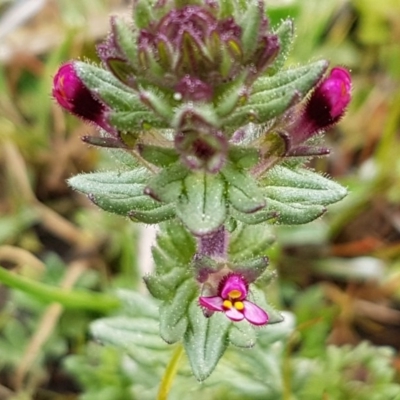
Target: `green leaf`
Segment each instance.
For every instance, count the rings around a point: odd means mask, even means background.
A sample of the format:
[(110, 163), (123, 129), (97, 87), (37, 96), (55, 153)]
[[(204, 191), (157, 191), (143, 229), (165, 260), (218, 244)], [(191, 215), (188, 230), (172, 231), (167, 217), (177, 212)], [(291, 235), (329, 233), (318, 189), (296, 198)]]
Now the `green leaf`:
[(238, 224), (238, 225), (234, 232), (232, 233), (228, 251), (232, 263), (239, 264), (250, 259), (266, 256), (269, 247), (274, 241), (274, 237), (271, 232), (271, 228), (267, 224), (249, 225)]
[(248, 0), (247, 4), (247, 8), (246, 12), (242, 15), (242, 19), (240, 24), (242, 29), (241, 41), (244, 53), (245, 59), (252, 55), (256, 49), (259, 42), (259, 36), (261, 20), (263, 16), (260, 10), (260, 5), (258, 1), (254, 0)]
[(269, 75), (273, 75), (280, 71), (284, 64), (289, 54), (293, 42), (294, 36), (294, 32), (293, 21), (290, 19), (285, 19), (279, 26), (274, 33), (279, 37), (280, 43), (280, 50), (278, 55), (271, 66), (267, 68), (267, 72)]
[(175, 221), (162, 224), (160, 233), (157, 236), (156, 246), (152, 250), (155, 263), (155, 273), (145, 277), (145, 282), (152, 295), (161, 300), (164, 300), (160, 307), (160, 333), (163, 339), (169, 343), (173, 343), (182, 339), (187, 326), (187, 310), (191, 301), (198, 294), (198, 288), (193, 276), (190, 266), (195, 250), (195, 243), (192, 237), (180, 223)]
[(231, 17), (235, 15), (236, 7), (237, 3), (233, 0), (222, 0), (219, 4), (219, 15), (220, 19), (225, 19)]
[(323, 215), (326, 211), (326, 207), (321, 205), (306, 205), (293, 203), (291, 204), (286, 204), (276, 200), (268, 199), (268, 210), (276, 214), (276, 218), (275, 221), (280, 224), (287, 225), (294, 225), (305, 224), (310, 222), (318, 218)]
[(152, 145), (143, 144), (139, 144), (138, 147), (141, 156), (147, 161), (157, 166), (162, 167), (166, 167), (178, 161), (179, 156), (176, 151), (172, 148), (161, 147)]
[(217, 114), (220, 118), (226, 116), (231, 113), (241, 100), (244, 101), (247, 87), (244, 85), (245, 79), (247, 74), (243, 73), (242, 75), (238, 77), (232, 82), (223, 86), (219, 87), (215, 97), (215, 110)]
[(260, 154), (258, 150), (254, 148), (248, 148), (241, 146), (236, 146), (230, 145), (228, 159), (232, 162), (239, 168), (248, 168), (252, 167), (257, 164), (259, 160)]
[(244, 348), (250, 348), (254, 346), (256, 342), (256, 332), (252, 326), (246, 321), (239, 321), (241, 322), (232, 323), (231, 328), (229, 332), (229, 340), (231, 344), (237, 347)]
[(225, 124), (231, 126), (240, 126), (252, 121), (259, 123), (264, 123), (271, 119), (280, 115), (291, 105), (303, 99), (306, 94), (310, 91), (319, 80), (325, 71), (328, 65), (327, 61), (319, 61), (308, 65), (283, 71), (271, 77), (261, 77), (253, 84), (253, 90), (248, 103), (243, 106), (236, 108), (235, 112), (225, 120)]
[[(186, 279), (176, 290), (173, 294), (173, 297), (171, 301), (164, 301), (160, 307), (160, 335), (166, 342), (171, 344), (181, 340), (184, 336), (188, 326), (188, 309), (191, 302), (198, 294), (198, 288), (194, 279)], [(194, 302), (199, 310), (200, 308), (197, 304), (197, 298)], [(202, 318), (206, 318), (203, 315)]]
[(163, 222), (171, 219), (175, 217), (175, 207), (170, 204), (165, 205), (160, 205), (159, 207), (147, 210), (138, 210), (130, 211), (128, 215), (130, 219), (134, 222), (140, 222), (148, 224), (154, 224)]
[(213, 175), (202, 172), (192, 173), (185, 178), (184, 185), (184, 191), (176, 206), (176, 214), (188, 228), (192, 232), (197, 235), (204, 235), (215, 230), (223, 224), (226, 216), (226, 208), (224, 194), (225, 185), (220, 175)]
[(231, 163), (227, 163), (221, 172), (227, 181), (228, 183), (228, 197), (232, 206), (239, 211), (245, 213), (252, 213), (261, 209), (265, 206), (265, 200), (262, 191), (253, 179), (250, 174), (235, 168)]
[(147, 111), (146, 107), (141, 102), (137, 94), (127, 86), (123, 84), (108, 71), (104, 69), (88, 63), (77, 61), (74, 65), (77, 73), (87, 87), (98, 97), (114, 110), (130, 112), (135, 111)]
[(188, 169), (178, 162), (164, 169), (157, 175), (150, 180), (146, 188), (146, 193), (149, 193), (152, 197), (157, 199), (162, 202), (167, 203), (172, 203), (178, 200), (179, 196), (182, 194), (183, 186), (183, 180), (189, 173)]
[(177, 292), (177, 290), (184, 281), (191, 277), (191, 272), (188, 268), (184, 269), (181, 265), (167, 272), (162, 274), (156, 273), (148, 275), (143, 278), (149, 291), (152, 295), (154, 297), (161, 300), (170, 300), (174, 297)]
[[(181, 223), (177, 221), (170, 221), (160, 225), (161, 230), (157, 235), (157, 242), (155, 246), (153, 246), (152, 251), (153, 258), (156, 266), (156, 273), (163, 275), (170, 271), (174, 268), (183, 265), (178, 260), (182, 260), (184, 266), (187, 270), (187, 266), (190, 262), (195, 252), (195, 243), (193, 238), (187, 234)], [(177, 243), (177, 238), (182, 240), (181, 244)], [(176, 234), (175, 238), (169, 237)], [(167, 245), (167, 240), (170, 243)], [(185, 231), (184, 233), (178, 231)]]
[(116, 161), (119, 165), (123, 166), (124, 171), (125, 170), (130, 169), (135, 169), (139, 167), (138, 160), (133, 154), (129, 152), (124, 149), (114, 148), (107, 148), (107, 153), (110, 154), (111, 158)]
[(196, 250), (193, 238), (179, 222), (174, 221), (162, 225), (162, 230), (157, 236), (156, 246), (152, 250), (154, 260), (156, 265), (156, 269), (154, 274), (149, 275), (144, 278), (147, 287), (154, 297), (164, 300), (172, 300), (176, 293), (179, 286), (193, 274), (189, 266)]
[(81, 192), (87, 194), (92, 201), (101, 208), (112, 213), (123, 215), (127, 215), (133, 210), (143, 211), (155, 209), (160, 204), (144, 194), (145, 183), (151, 176), (149, 172), (143, 168), (136, 168), (128, 171), (117, 171), (101, 172), (86, 174), (81, 174), (71, 178), (68, 181), (69, 185)]
[(183, 342), (193, 373), (198, 381), (204, 381), (212, 372), (225, 351), (228, 344), (229, 330), (231, 323), (222, 313), (216, 313), (209, 318), (205, 318), (201, 310), (196, 301), (192, 301), (189, 310), (189, 324)]
[(199, 121), (207, 125), (216, 127), (220, 126), (220, 119), (217, 115), (215, 110), (213, 106), (209, 104), (205, 103), (188, 103), (184, 102), (181, 106), (174, 109), (173, 119), (169, 122), (171, 127), (177, 130), (184, 128), (188, 125), (191, 126), (192, 120)]
[(277, 166), (270, 170), (261, 182), (264, 187), (264, 192), (267, 198), (268, 210), (277, 213), (277, 222), (283, 224), (302, 224), (310, 222), (323, 214), (326, 210), (325, 206), (336, 202), (342, 199), (347, 193), (346, 189), (337, 183), (316, 173), (309, 170), (300, 168), (296, 169), (292, 169), (281, 166)]
[(116, 39), (117, 43), (129, 62), (132, 63), (137, 61), (137, 47), (135, 39), (135, 33), (130, 25), (121, 18), (115, 17), (113, 20), (114, 24), (113, 26)]
[(174, 114), (171, 101), (166, 95), (162, 93), (156, 88), (149, 88), (140, 90), (140, 97), (142, 102), (155, 112), (166, 121), (170, 122), (172, 117)]
[(240, 274), (246, 278), (247, 282), (253, 282), (265, 272), (268, 265), (268, 257), (259, 257), (252, 259), (242, 261), (238, 264), (231, 267), (232, 271)]
[(111, 110), (109, 113), (108, 118), (111, 124), (120, 131), (127, 132), (132, 132), (144, 130), (146, 127), (161, 128), (167, 128), (168, 124), (163, 121), (155, 115), (153, 111), (147, 110), (138, 110), (132, 109), (129, 111), (119, 111)]
[(262, 185), (266, 185), (264, 191), (268, 197), (286, 203), (292, 202), (309, 205), (328, 205), (336, 202), (344, 198), (347, 194), (347, 190), (339, 184), (330, 179), (308, 169), (300, 168), (294, 170), (283, 166), (277, 166), (270, 170), (262, 181)]
[(135, 26), (139, 29), (147, 28), (151, 22), (152, 20), (152, 4), (147, 0), (136, 0), (134, 4), (133, 11), (133, 15), (135, 23)]
[(121, 302), (122, 308), (121, 313), (126, 316), (136, 317), (139, 315), (143, 317), (151, 318), (157, 320), (158, 318), (158, 309), (157, 305), (155, 301), (146, 296), (142, 295), (137, 292), (130, 290), (123, 289), (119, 289), (115, 292), (117, 297)]
[(328, 62), (324, 60), (320, 60), (307, 65), (289, 69), (282, 71), (275, 75), (270, 77), (261, 77), (254, 83), (251, 98), (251, 103), (265, 103), (266, 97), (271, 98), (275, 95), (281, 96), (286, 93), (289, 92), (295, 93), (296, 92), (303, 96), (307, 94), (321, 78), (328, 66)]
[[(165, 231), (168, 235), (172, 244), (174, 247), (174, 249), (170, 248), (170, 254), (176, 259), (180, 260), (184, 265), (191, 263), (196, 250), (196, 242), (192, 235), (185, 228), (181, 223), (176, 221), (177, 222), (165, 224)], [(159, 243), (161, 248), (163, 248), (161, 239), (161, 235)]]
[(125, 352), (135, 360), (141, 364), (154, 368), (154, 366), (163, 362), (163, 353), (169, 350), (167, 345), (159, 336), (158, 322), (156, 319), (141, 317), (140, 315), (135, 317), (116, 316), (97, 320), (91, 324), (90, 329), (94, 338), (104, 344), (115, 346)]
[(230, 215), (237, 220), (245, 224), (253, 225), (262, 223), (276, 218), (278, 212), (274, 212), (267, 207), (251, 214), (245, 213), (240, 212), (233, 208), (231, 208)]

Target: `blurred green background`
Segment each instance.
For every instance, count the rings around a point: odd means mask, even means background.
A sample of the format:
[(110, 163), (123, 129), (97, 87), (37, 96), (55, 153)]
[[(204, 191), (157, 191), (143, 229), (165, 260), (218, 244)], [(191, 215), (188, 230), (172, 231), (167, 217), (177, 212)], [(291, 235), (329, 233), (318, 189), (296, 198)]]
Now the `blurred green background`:
[[(330, 210), (324, 218), (306, 226), (276, 228), (277, 243), (270, 250), (271, 263), (278, 276), (272, 283), (269, 296), (279, 309), (294, 313), (296, 324), (280, 351), (270, 353), (280, 390), (275, 392), (267, 385), (257, 391), (252, 380), (237, 398), (219, 378), (199, 386), (185, 368), (171, 396), (187, 399), (206, 399), (347, 400), (400, 400), (400, 360), (400, 124), (400, 0), (271, 0), (267, 2), (272, 27), (288, 16), (295, 20), (296, 38), (287, 66), (322, 58), (351, 69), (353, 79), (353, 100), (347, 115), (325, 138), (333, 152), (330, 157), (314, 160), (311, 167), (330, 175), (349, 188), (350, 195)], [(93, 46), (107, 35), (109, 13), (129, 14), (130, 0), (18, 0), (0, 0), (0, 263), (3, 268), (35, 281), (68, 289), (83, 288), (105, 293), (119, 287), (144, 292), (140, 277), (147, 260), (139, 258), (142, 230), (124, 219), (97, 210), (82, 195), (72, 192), (64, 181), (75, 174), (114, 166), (111, 156), (81, 143), (80, 137), (95, 129), (60, 111), (50, 96), (52, 77), (61, 63), (72, 58), (83, 58), (99, 62)], [(133, 378), (137, 371), (117, 348), (103, 347), (91, 340), (87, 325), (106, 312), (87, 308), (64, 309), (60, 304), (49, 304), (25, 290), (12, 290), (0, 285), (0, 399), (55, 399), (114, 400), (154, 398), (153, 386), (160, 380), (159, 370), (139, 383)], [(231, 376), (240, 383), (241, 372)], [(255, 360), (254, 370), (264, 371)]]

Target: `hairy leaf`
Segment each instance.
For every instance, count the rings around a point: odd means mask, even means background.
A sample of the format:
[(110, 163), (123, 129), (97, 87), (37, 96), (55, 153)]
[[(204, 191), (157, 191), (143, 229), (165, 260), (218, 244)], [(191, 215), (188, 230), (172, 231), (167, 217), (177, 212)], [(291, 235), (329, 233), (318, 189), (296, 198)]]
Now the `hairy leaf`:
[(268, 210), (277, 214), (276, 220), (278, 223), (291, 225), (309, 223), (323, 214), (326, 210), (326, 206), (342, 199), (347, 193), (346, 189), (337, 183), (315, 172), (302, 168), (291, 169), (283, 166), (277, 166), (270, 170), (261, 183), (264, 187), (264, 192), (267, 198)]
[(303, 99), (304, 97), (313, 87), (319, 80), (325, 71), (328, 65), (326, 61), (319, 61), (308, 65), (280, 72), (270, 77), (261, 77), (254, 83), (252, 93), (247, 104), (237, 108), (231, 116), (227, 117), (225, 123), (230, 126), (240, 126), (252, 121), (259, 123), (264, 123), (281, 114), (290, 106)]
[(257, 185), (250, 175), (236, 168), (232, 164), (227, 164), (221, 172), (227, 181), (228, 183), (228, 195), (230, 203), (234, 208), (243, 213), (252, 213), (265, 207), (265, 200), (261, 189)]
[(88, 195), (91, 200), (102, 209), (120, 215), (128, 215), (132, 210), (143, 211), (156, 209), (160, 204), (144, 194), (145, 184), (150, 177), (149, 172), (143, 168), (136, 168), (128, 171), (117, 171), (101, 172), (77, 175), (68, 180), (69, 185), (81, 192)]
[(184, 194), (177, 203), (176, 214), (188, 228), (192, 232), (197, 235), (204, 235), (218, 229), (223, 223), (226, 217), (226, 209), (224, 193), (225, 187), (224, 182), (220, 175), (214, 175), (201, 172), (188, 175), (184, 182)]

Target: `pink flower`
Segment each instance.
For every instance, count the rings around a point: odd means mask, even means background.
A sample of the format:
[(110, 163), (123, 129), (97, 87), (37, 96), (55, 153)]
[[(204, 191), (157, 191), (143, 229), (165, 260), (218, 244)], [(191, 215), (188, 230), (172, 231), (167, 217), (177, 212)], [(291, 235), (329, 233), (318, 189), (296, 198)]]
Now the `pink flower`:
[(327, 129), (340, 120), (345, 113), (347, 107), (351, 100), (351, 78), (349, 73), (346, 69), (339, 67), (335, 67), (330, 72), (330, 74), (319, 83), (314, 90), (305, 106), (289, 128), (289, 132), (291, 139), (291, 145), (295, 147), (322, 131)]
[(205, 308), (212, 311), (223, 311), (227, 317), (233, 321), (240, 321), (245, 319), (252, 324), (258, 326), (267, 324), (269, 318), (266, 312), (255, 304), (247, 300), (248, 290), (248, 284), (242, 276), (237, 274), (231, 274), (223, 278), (219, 285), (218, 295), (209, 297), (203, 296), (199, 297), (199, 304)]
[(105, 119), (106, 106), (92, 95), (91, 91), (87, 88), (79, 77), (72, 62), (68, 62), (60, 67), (53, 80), (53, 85), (52, 94), (61, 107), (73, 114), (86, 120), (94, 123), (104, 129), (110, 132), (110, 128)]
[(315, 89), (306, 107), (306, 114), (319, 128), (323, 128), (337, 122), (344, 114), (351, 99), (351, 78), (349, 73), (345, 68), (337, 67), (332, 69), (328, 77), (325, 78)]

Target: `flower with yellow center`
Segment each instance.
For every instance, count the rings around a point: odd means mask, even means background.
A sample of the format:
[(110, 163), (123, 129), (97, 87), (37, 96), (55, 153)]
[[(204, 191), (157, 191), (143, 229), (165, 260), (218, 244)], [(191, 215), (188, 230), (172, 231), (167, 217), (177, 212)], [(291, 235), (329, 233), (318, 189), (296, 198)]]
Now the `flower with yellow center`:
[(230, 274), (224, 277), (219, 285), (218, 296), (200, 296), (199, 301), (200, 305), (205, 308), (212, 311), (223, 311), (227, 317), (233, 321), (240, 321), (245, 319), (254, 325), (264, 325), (268, 323), (268, 314), (262, 309), (255, 304), (247, 300), (248, 290), (248, 284), (243, 276), (236, 274)]

